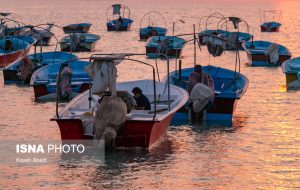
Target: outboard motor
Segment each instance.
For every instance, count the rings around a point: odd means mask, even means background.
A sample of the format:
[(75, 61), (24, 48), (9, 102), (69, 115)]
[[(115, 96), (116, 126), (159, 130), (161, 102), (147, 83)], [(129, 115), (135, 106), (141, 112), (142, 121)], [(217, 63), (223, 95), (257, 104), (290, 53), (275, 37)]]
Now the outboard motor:
[(210, 88), (204, 84), (200, 83), (197, 83), (193, 88), (190, 94), (189, 100), (189, 103), (192, 103), (193, 110), (195, 113), (199, 113), (202, 111), (210, 104), (214, 101), (214, 93), (211, 88)]
[(66, 64), (62, 64), (60, 68), (59, 85), (59, 91), (60, 99), (63, 100), (68, 100), (71, 96), (72, 90), (71, 86), (72, 72), (71, 68)]
[(124, 124), (126, 120), (127, 113), (127, 109), (126, 105), (123, 100), (119, 97), (111, 96), (104, 96), (100, 104), (96, 113), (94, 124), (94, 133), (97, 139), (104, 139), (105, 141), (105, 147), (108, 148), (114, 147), (114, 142), (119, 130)]

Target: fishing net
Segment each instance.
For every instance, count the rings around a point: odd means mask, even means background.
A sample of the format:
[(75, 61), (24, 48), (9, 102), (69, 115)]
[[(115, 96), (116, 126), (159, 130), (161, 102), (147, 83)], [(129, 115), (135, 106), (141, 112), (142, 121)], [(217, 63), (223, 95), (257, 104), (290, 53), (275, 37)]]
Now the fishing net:
[(272, 43), (266, 50), (265, 55), (269, 57), (269, 63), (273, 64), (277, 64), (277, 63), (279, 59), (279, 45), (275, 43)]

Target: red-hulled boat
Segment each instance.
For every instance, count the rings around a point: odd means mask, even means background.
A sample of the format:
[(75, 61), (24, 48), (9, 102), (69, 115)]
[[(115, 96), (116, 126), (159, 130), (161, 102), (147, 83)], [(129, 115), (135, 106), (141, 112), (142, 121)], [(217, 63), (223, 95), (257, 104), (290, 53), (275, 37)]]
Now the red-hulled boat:
[[(154, 80), (141, 80), (117, 83), (116, 87), (118, 96), (118, 92), (130, 92), (134, 87), (138, 87), (142, 90), (144, 95), (148, 98), (151, 104), (151, 110), (132, 110), (127, 114), (126, 121), (117, 134), (115, 141), (115, 147), (137, 147), (150, 148), (161, 139), (165, 135), (169, 125), (174, 115), (180, 108), (184, 106), (188, 98), (188, 94), (186, 90), (166, 83), (155, 81), (155, 68), (143, 62), (137, 61), (152, 67), (153, 71)], [(91, 93), (91, 89), (81, 94), (76, 97), (52, 119), (52, 120), (57, 122), (61, 133), (61, 140), (74, 140), (91, 139), (95, 138), (93, 126), (95, 118), (94, 110), (99, 107), (99, 101), (103, 97)], [(126, 58), (121, 59), (126, 61)]]
[(18, 39), (9, 37), (10, 38), (5, 38), (0, 40), (0, 68), (6, 67), (7, 66), (18, 59), (19, 58), (25, 56), (30, 51), (31, 45), (23, 40)]

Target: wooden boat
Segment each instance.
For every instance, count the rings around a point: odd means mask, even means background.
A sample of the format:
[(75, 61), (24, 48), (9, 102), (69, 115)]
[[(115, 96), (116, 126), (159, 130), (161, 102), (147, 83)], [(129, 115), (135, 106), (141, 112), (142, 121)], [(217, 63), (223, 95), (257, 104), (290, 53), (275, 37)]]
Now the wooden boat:
[[(202, 66), (202, 71), (208, 75), (213, 79), (214, 85), (214, 100), (212, 104), (206, 112), (206, 120), (232, 120), (233, 115), (238, 102), (240, 100), (247, 90), (249, 81), (247, 77), (241, 73), (237, 73), (234, 71), (219, 67), (210, 65), (208, 66)], [(170, 82), (175, 85), (187, 90), (188, 88), (188, 83), (190, 74), (194, 71), (194, 68), (186, 68), (179, 71), (182, 74), (178, 74), (178, 71), (170, 72)], [(188, 110), (184, 107), (179, 111), (174, 118), (173, 122), (176, 123), (184, 119), (186, 120), (188, 117)], [(163, 80), (164, 81), (168, 80), (166, 76)]]
[(260, 24), (261, 32), (279, 32), (280, 28), (282, 24), (281, 25), (282, 15), (282, 10), (269, 10), (265, 11), (261, 11), (260, 14), (260, 18), (261, 26)]
[(170, 58), (178, 58), (181, 56), (182, 50), (185, 44), (185, 40), (182, 38), (174, 36), (153, 36), (149, 38), (146, 44), (146, 54), (148, 58), (156, 58), (160, 57), (161, 54), (165, 54), (166, 55)]
[[(114, 4), (108, 8), (106, 13), (107, 19), (107, 30), (110, 31), (126, 31), (130, 30), (132, 25), (133, 21), (134, 20), (130, 19), (130, 11), (129, 7), (126, 6), (121, 4)], [(110, 16), (111, 14), (112, 11), (112, 16)]]
[[(142, 18), (140, 22), (140, 26), (139, 35), (141, 40), (145, 40), (153, 36), (165, 36), (167, 32), (167, 23), (165, 19), (161, 13), (155, 11), (151, 11), (151, 12), (146, 13)], [(159, 27), (159, 24), (161, 23), (156, 23), (156, 20), (154, 20), (157, 16), (163, 20), (164, 22), (164, 27)], [(144, 21), (146, 18), (148, 23), (146, 27), (143, 27)]]
[[(132, 110), (128, 113), (124, 124), (118, 132), (114, 143), (116, 148), (131, 147), (141, 147), (149, 149), (159, 142), (163, 138), (174, 115), (186, 102), (188, 98), (187, 92), (183, 89), (169, 84), (156, 81), (154, 76), (154, 80), (141, 80), (116, 83), (117, 94), (120, 92), (130, 92), (135, 87), (139, 87), (148, 98), (151, 103), (151, 110)], [(92, 122), (96, 119), (92, 112), (99, 106), (98, 102), (102, 97), (91, 93), (90, 91), (86, 91), (75, 98), (55, 116), (51, 120), (57, 122), (61, 133), (61, 140), (73, 140), (92, 139), (94, 138), (93, 127), (92, 125), (85, 125), (85, 115), (89, 115), (89, 121)], [(155, 77), (155, 70), (153, 67), (153, 72)], [(166, 88), (170, 89), (167, 92)]]
[[(63, 63), (58, 63), (54, 64), (50, 64), (39, 69), (34, 72), (31, 78), (30, 85), (33, 86), (35, 98), (38, 100), (46, 101), (56, 99), (57, 80), (57, 76), (61, 68)], [(72, 70), (71, 84), (71, 88), (72, 92), (70, 97), (67, 99), (72, 99), (73, 97), (89, 88), (89, 84), (92, 80), (85, 71), (84, 68), (90, 63), (85, 61), (71, 61), (64, 65), (67, 66)]]
[(284, 61), (290, 59), (291, 57), (292, 56), (290, 50), (285, 47), (281, 45), (277, 45), (279, 46), (278, 51), (279, 58), (277, 62), (275, 63), (271, 63), (268, 55), (266, 55), (266, 50), (267, 52), (268, 47), (270, 47), (273, 43), (266, 41), (250, 41), (243, 44), (243, 48), (244, 48), (247, 54), (249, 63), (252, 66), (277, 66), (281, 65)]
[(292, 58), (294, 59), (286, 60), (287, 61), (283, 62), (282, 67), (283, 73), (285, 73), (286, 77), (286, 84), (288, 89), (295, 89), (295, 88), (299, 89), (300, 87), (300, 57), (296, 57), (298, 58)]
[(43, 52), (45, 53), (41, 53), (31, 54), (25, 57), (22, 57), (17, 60), (4, 68), (3, 70), (4, 84), (29, 84), (31, 77), (32, 73), (36, 70), (44, 66), (52, 64), (56, 64), (63, 63), (69, 60), (72, 60), (78, 58), (76, 55), (64, 52)]
[(69, 33), (88, 33), (92, 24), (88, 23), (79, 23), (75, 24), (71, 24), (63, 27), (63, 29), (64, 33), (68, 34)]
[(10, 37), (6, 38), (0, 39), (0, 68), (6, 67), (6, 66), (10, 64), (16, 60), (21, 57), (23, 57), (30, 51), (31, 45), (25, 41), (17, 38), (13, 38)]
[[(88, 34), (81, 33), (77, 33), (75, 34), (67, 35), (62, 38), (59, 43), (60, 43), (61, 51), (65, 51), (82, 52), (87, 52), (94, 51), (96, 44), (97, 41), (100, 40), (100, 36), (98, 35), (92, 34), (86, 33)], [(74, 48), (73, 50), (71, 47), (71, 43), (73, 43), (70, 39), (71, 39), (71, 35), (76, 35), (77, 41), (78, 42), (74, 42)]]

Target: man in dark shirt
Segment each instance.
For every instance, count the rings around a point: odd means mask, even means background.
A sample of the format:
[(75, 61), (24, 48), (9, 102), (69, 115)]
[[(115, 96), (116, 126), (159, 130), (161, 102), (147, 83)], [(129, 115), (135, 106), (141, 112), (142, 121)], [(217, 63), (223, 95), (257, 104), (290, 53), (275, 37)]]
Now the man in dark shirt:
[(134, 96), (134, 100), (135, 99), (137, 104), (136, 109), (139, 110), (151, 110), (151, 106), (149, 101), (147, 97), (143, 94), (142, 95), (142, 90), (138, 87), (134, 87), (136, 88), (133, 88), (132, 92)]

